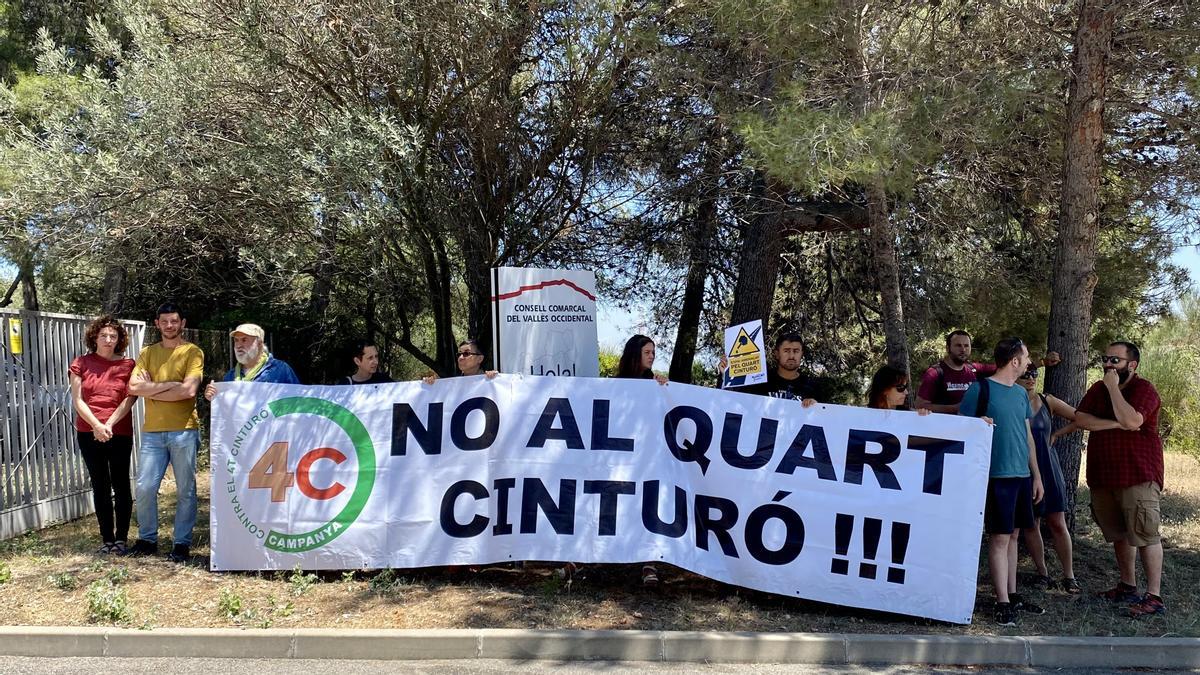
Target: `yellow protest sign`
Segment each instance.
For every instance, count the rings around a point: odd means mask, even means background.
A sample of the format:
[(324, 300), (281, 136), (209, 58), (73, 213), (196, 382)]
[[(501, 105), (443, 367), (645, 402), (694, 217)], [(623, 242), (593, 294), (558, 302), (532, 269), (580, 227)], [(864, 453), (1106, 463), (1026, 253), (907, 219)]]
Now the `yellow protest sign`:
[(736, 387), (756, 384), (765, 381), (767, 375), (764, 348), (761, 335), (762, 329), (762, 321), (754, 321), (727, 328), (725, 334), (725, 349), (727, 364), (722, 383), (722, 387)]

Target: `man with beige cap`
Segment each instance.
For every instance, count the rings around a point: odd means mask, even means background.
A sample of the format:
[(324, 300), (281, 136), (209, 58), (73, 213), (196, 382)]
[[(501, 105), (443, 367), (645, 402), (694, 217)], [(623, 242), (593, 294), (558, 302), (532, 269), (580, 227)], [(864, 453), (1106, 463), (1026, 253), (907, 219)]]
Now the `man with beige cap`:
[[(286, 362), (272, 356), (264, 345), (265, 331), (259, 325), (246, 323), (240, 325), (230, 333), (234, 343), (234, 353), (237, 364), (227, 372), (222, 381), (227, 382), (251, 382), (293, 384), (301, 384), (292, 369)], [(218, 392), (214, 384), (210, 383), (205, 389), (205, 398), (211, 402)]]

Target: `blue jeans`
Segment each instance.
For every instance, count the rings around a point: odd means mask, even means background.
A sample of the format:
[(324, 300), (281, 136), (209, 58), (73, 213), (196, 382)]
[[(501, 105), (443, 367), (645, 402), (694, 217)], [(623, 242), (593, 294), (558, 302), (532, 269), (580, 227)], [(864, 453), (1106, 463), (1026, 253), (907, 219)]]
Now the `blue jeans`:
[(190, 546), (198, 508), (195, 474), (199, 440), (199, 430), (142, 432), (138, 457), (138, 472), (136, 484), (136, 506), (139, 539), (155, 544), (158, 539), (158, 493), (168, 462), (172, 467), (177, 487), (177, 504), (174, 522), (173, 536), (174, 544)]

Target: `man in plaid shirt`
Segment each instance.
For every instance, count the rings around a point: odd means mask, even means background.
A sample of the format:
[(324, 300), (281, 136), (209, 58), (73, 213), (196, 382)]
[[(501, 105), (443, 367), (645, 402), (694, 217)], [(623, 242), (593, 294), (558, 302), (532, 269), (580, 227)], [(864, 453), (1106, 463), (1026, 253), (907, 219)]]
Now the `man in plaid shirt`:
[[(1129, 614), (1133, 617), (1164, 614), (1165, 608), (1160, 593), (1163, 552), (1160, 536), (1160, 497), (1164, 476), (1162, 442), (1158, 432), (1159, 395), (1151, 383), (1136, 374), (1141, 353), (1133, 343), (1115, 342), (1108, 346), (1103, 360), (1104, 378), (1090, 387), (1077, 408), (1076, 425), (1091, 431), (1088, 443), (1087, 482), (1091, 491), (1093, 516), (1107, 540), (1113, 544), (1120, 580), (1117, 586), (1099, 595), (1114, 602), (1130, 602)], [(1137, 595), (1135, 570), (1135, 548), (1142, 563), (1147, 582), (1147, 594)]]

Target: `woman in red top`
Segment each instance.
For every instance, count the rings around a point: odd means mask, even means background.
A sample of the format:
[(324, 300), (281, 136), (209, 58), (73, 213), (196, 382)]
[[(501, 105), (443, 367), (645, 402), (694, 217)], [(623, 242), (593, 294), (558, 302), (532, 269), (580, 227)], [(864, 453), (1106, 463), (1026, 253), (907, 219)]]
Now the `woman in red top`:
[(95, 510), (103, 543), (97, 552), (124, 555), (132, 508), (130, 484), (130, 460), (132, 449), (132, 425), (130, 411), (135, 398), (128, 395), (128, 382), (135, 364), (133, 360), (123, 356), (129, 338), (124, 328), (113, 316), (105, 315), (93, 321), (86, 329), (85, 340), (88, 353), (73, 360), (69, 368), (73, 404), (77, 413), (76, 424), (80, 449), (93, 485)]

